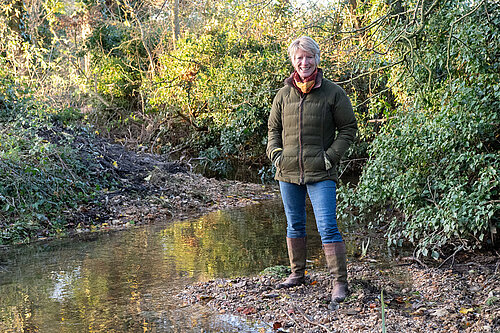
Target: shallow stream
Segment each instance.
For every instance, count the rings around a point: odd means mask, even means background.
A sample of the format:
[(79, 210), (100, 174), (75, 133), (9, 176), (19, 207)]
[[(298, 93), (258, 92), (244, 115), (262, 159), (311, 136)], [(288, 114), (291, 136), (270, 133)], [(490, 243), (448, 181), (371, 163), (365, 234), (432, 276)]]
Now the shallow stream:
[[(255, 274), (267, 267), (280, 264), (287, 265), (287, 254), (285, 240), (285, 223), (282, 205), (278, 199), (239, 209), (215, 212), (195, 219), (168, 223), (159, 221), (153, 225), (138, 227), (123, 231), (101, 232), (78, 237), (16, 247), (0, 252), (0, 332), (244, 332), (269, 331), (265, 324), (246, 321), (234, 316), (215, 314), (202, 307), (183, 307), (175, 296), (186, 284), (218, 277), (232, 277)], [(308, 213), (308, 252), (311, 265), (322, 265), (321, 243), (314, 224), (313, 215)], [(348, 248), (351, 258), (361, 248), (359, 242), (362, 232), (348, 231), (339, 223), (352, 240)], [(377, 246), (384, 247), (372, 242), (371, 249)]]

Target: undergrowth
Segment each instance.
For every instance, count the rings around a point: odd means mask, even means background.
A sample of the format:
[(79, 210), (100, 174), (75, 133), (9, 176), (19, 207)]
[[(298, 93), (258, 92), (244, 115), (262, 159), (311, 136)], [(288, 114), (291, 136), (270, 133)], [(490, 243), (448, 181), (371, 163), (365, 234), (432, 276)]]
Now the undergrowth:
[(94, 200), (97, 192), (101, 187), (109, 185), (111, 179), (105, 174), (100, 173), (96, 158), (74, 144), (76, 136), (90, 137), (94, 135), (76, 124), (81, 115), (77, 110), (70, 108), (55, 110), (45, 104), (34, 99), (28, 90), (18, 85), (4, 76), (0, 90), (0, 244), (26, 242), (37, 237), (52, 236), (63, 233), (71, 222), (68, 218), (80, 205)]
[[(385, 229), (389, 245), (400, 245), (407, 241), (415, 246), (415, 254), (437, 258), (444, 254), (444, 249), (480, 248), (495, 243), (500, 225), (500, 203), (498, 199), (500, 192), (500, 115), (500, 102), (499, 68), (497, 28), (500, 18), (498, 14), (490, 15), (490, 20), (481, 20), (482, 11), (473, 12), (461, 2), (465, 9), (452, 7), (448, 14), (440, 14), (428, 22), (430, 33), (424, 37), (433, 42), (426, 43), (429, 66), (414, 67), (414, 77), (400, 83), (401, 91), (415, 91), (414, 95), (406, 95), (406, 104), (399, 105), (398, 116), (389, 122), (371, 144), (369, 152), (370, 158), (363, 171), (358, 187), (354, 189), (340, 188), (341, 202), (339, 206), (341, 215), (354, 215), (355, 220), (363, 220), (373, 227)], [(454, 36), (467, 44), (467, 48), (452, 46), (445, 40), (438, 38), (456, 17), (467, 14), (468, 23), (454, 29)], [(499, 13), (486, 6), (483, 11)], [(449, 56), (442, 51), (449, 47)]]

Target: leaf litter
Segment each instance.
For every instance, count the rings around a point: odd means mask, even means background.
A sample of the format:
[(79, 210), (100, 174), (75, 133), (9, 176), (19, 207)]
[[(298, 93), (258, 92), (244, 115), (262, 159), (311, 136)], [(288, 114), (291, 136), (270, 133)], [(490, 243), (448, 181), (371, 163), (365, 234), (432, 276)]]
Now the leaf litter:
[(326, 269), (320, 265), (308, 269), (306, 284), (288, 289), (274, 288), (283, 279), (270, 268), (255, 276), (211, 280), (188, 285), (178, 296), (185, 306), (202, 304), (221, 314), (228, 313), (240, 315), (246, 319), (267, 323), (270, 332), (382, 332), (381, 299), (381, 290), (384, 294), (386, 332), (476, 332), (493, 333), (500, 332), (500, 284), (497, 254), (482, 252), (475, 265), (465, 262), (466, 255), (452, 267), (442, 268), (422, 266), (415, 262), (409, 265), (403, 262), (394, 262), (392, 267), (381, 274), (380, 270), (371, 260), (359, 260), (349, 261), (350, 296), (334, 310), (330, 306), (329, 286), (330, 280)]

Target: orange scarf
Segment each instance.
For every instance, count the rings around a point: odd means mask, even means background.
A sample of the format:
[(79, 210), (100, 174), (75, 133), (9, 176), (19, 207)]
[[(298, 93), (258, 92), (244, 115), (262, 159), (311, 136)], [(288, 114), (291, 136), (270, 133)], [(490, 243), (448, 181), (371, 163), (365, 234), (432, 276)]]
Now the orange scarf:
[(318, 69), (316, 69), (313, 74), (303, 80), (301, 78), (299, 74), (295, 71), (293, 75), (293, 82), (295, 86), (296, 87), (303, 93), (305, 94), (310, 92), (315, 85), (317, 73), (318, 73)]

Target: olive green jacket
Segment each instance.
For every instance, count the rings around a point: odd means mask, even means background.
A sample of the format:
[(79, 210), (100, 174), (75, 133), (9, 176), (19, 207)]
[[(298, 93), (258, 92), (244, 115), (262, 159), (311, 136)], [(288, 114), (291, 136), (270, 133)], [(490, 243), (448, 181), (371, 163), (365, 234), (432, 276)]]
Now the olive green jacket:
[(327, 180), (338, 181), (337, 168), (341, 158), (355, 138), (357, 127), (355, 116), (349, 99), (343, 89), (331, 81), (322, 77), (322, 73), (319, 69), (314, 88), (309, 93), (304, 94), (293, 86), (293, 75), (285, 81), (285, 86), (279, 90), (274, 99), (268, 122), (268, 134), (267, 155), (276, 167), (275, 180), (298, 184), (304, 184)]

